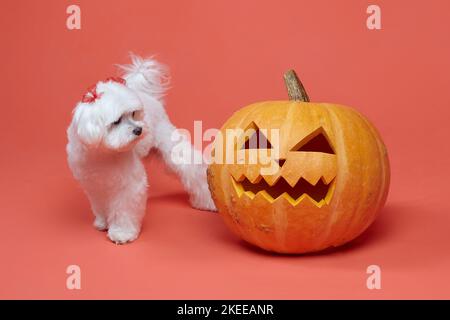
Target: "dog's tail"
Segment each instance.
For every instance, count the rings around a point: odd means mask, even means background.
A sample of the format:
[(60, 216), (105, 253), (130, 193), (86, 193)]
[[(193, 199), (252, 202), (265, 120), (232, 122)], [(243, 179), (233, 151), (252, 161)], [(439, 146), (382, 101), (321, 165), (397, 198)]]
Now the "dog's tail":
[(161, 101), (168, 87), (170, 79), (168, 75), (168, 68), (152, 58), (144, 59), (134, 54), (130, 53), (131, 63), (130, 65), (119, 65), (118, 67), (122, 70), (124, 78), (128, 87), (139, 92), (148, 94)]

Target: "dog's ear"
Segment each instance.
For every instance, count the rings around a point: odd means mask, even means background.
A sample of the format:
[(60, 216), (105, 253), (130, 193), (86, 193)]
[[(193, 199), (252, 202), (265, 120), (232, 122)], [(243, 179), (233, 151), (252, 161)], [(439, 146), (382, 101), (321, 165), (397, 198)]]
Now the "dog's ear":
[(104, 126), (100, 116), (96, 110), (94, 106), (81, 103), (76, 107), (74, 114), (74, 121), (76, 132), (80, 139), (83, 143), (90, 146), (97, 147), (100, 143), (103, 137), (104, 131)]

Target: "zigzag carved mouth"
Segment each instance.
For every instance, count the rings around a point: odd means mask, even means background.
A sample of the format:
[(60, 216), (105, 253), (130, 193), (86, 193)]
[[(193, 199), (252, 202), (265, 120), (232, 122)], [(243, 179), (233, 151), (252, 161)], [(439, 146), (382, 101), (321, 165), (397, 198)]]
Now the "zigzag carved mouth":
[(314, 204), (319, 207), (330, 202), (334, 188), (334, 179), (327, 184), (322, 177), (314, 186), (301, 177), (293, 187), (282, 177), (274, 184), (270, 185), (261, 177), (258, 178), (256, 182), (253, 183), (244, 177), (238, 181), (232, 177), (232, 181), (236, 191), (240, 197), (244, 194), (252, 199), (259, 193), (265, 197), (269, 202), (273, 202), (279, 198), (283, 197), (295, 206), (303, 200), (307, 198)]

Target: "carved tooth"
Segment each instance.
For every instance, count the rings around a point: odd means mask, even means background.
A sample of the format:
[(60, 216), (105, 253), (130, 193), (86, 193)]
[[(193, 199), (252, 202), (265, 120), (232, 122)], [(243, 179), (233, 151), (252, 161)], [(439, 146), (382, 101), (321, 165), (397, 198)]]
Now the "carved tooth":
[(258, 183), (261, 179), (262, 178), (259, 173), (259, 170), (256, 168), (249, 168), (246, 173), (246, 178), (252, 183)]
[(323, 199), (316, 205), (320, 208), (326, 204), (326, 201)]
[(323, 199), (318, 202), (316, 201), (307, 194), (304, 194), (307, 199), (316, 206), (320, 208), (321, 207), (322, 207), (324, 203), (325, 205), (325, 203), (324, 199)]
[(292, 198), (287, 192), (285, 192), (279, 197), (284, 197), (291, 205), (295, 206), (297, 202), (296, 199)]
[(306, 195), (307, 194), (302, 194), (300, 197), (295, 200), (294, 199), (294, 204), (292, 205), (296, 206), (297, 205), (305, 199)]
[(255, 198), (255, 194), (253, 192), (249, 191), (245, 191), (244, 194), (251, 199), (254, 199)]
[(260, 182), (262, 180), (262, 176), (259, 175), (255, 177), (248, 177), (248, 179), (252, 184), (256, 184)]
[(261, 196), (265, 198), (265, 200), (270, 201), (268, 202), (273, 203), (275, 200), (271, 195), (264, 190), (259, 192), (258, 192), (257, 196)]
[(274, 186), (279, 180), (282, 177), (279, 175), (275, 175), (271, 176), (263, 176), (264, 181), (270, 186)]
[(328, 185), (332, 182), (335, 177), (335, 175), (331, 172), (330, 172), (326, 173), (326, 174), (321, 177), (323, 178), (321, 178), (324, 183)]
[(294, 177), (293, 175), (289, 175), (291, 176), (285, 177), (283, 175), (283, 178), (292, 188), (295, 187), (295, 186), (298, 182), (300, 178), (301, 177)]
[(328, 184), (336, 177), (337, 173), (336, 160), (329, 162), (327, 166), (326, 165), (322, 171), (322, 175), (324, 179), (324, 181)]
[(245, 179), (245, 175), (243, 173), (239, 173), (235, 170), (230, 170), (230, 173), (232, 177), (235, 181), (240, 182), (244, 180)]
[(237, 183), (233, 177), (231, 178), (233, 186), (239, 198), (240, 197), (241, 197), (244, 192), (244, 190), (242, 184), (238, 182)]
[(291, 205), (296, 206), (301, 202), (307, 199), (315, 206), (319, 208), (321, 208), (327, 202), (323, 199), (318, 202), (316, 201), (308, 195), (309, 194), (303, 193), (298, 199), (294, 199), (286, 192), (282, 194), (282, 197), (286, 199)]
[(311, 172), (308, 172), (302, 176), (303, 179), (310, 183), (310, 184), (315, 186), (319, 180), (320, 180), (321, 176), (320, 174), (315, 174)]

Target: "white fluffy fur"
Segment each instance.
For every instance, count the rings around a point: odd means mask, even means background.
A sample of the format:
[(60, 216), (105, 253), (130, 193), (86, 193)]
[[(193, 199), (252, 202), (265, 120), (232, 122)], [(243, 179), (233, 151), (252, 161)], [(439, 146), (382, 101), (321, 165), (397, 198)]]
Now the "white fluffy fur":
[[(171, 134), (176, 128), (170, 121), (165, 111), (162, 100), (166, 87), (167, 79), (164, 67), (154, 60), (132, 56), (132, 65), (121, 66), (126, 85), (111, 81), (97, 83), (97, 92), (101, 97), (92, 103), (79, 102), (74, 111), (73, 119), (67, 131), (68, 135), (67, 153), (69, 165), (75, 178), (80, 182), (88, 197), (95, 217), (94, 226), (100, 230), (108, 230), (108, 236), (114, 243), (125, 243), (135, 240), (139, 235), (146, 208), (147, 194), (147, 176), (141, 159), (148, 155), (151, 149), (159, 150), (168, 167), (178, 175), (190, 196), (190, 201), (193, 207), (211, 211), (215, 209), (206, 181), (206, 168), (204, 164), (176, 164), (171, 159), (171, 149), (179, 142), (170, 141)], [(182, 144), (188, 153), (200, 152), (193, 148), (189, 141), (185, 140)], [(142, 134), (139, 136), (133, 133), (133, 129), (142, 127)], [(120, 124), (112, 124), (120, 118)]]

